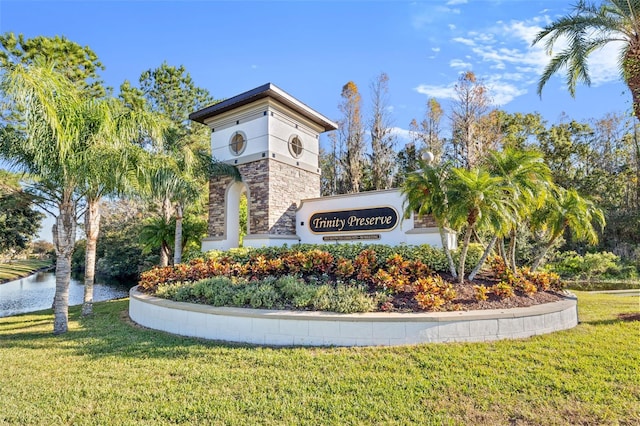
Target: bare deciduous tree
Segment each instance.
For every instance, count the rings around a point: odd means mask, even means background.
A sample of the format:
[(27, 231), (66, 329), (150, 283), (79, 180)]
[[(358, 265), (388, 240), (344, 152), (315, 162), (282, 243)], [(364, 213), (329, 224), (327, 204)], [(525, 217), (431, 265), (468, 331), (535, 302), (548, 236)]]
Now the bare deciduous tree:
[(442, 107), (438, 101), (434, 98), (430, 98), (427, 102), (425, 116), (419, 124), (416, 119), (412, 120), (409, 126), (412, 137), (415, 141), (420, 141), (423, 149), (430, 151), (434, 156), (435, 163), (438, 163), (444, 153), (444, 142), (440, 134), (441, 130), (441, 120), (444, 114)]
[(371, 164), (371, 181), (373, 189), (389, 189), (392, 185), (393, 179), (395, 138), (392, 132), (391, 119), (388, 107), (388, 83), (389, 79), (386, 73), (381, 73), (370, 85), (372, 97), (372, 117), (370, 122), (371, 154), (369, 155)]
[(455, 86), (456, 98), (452, 105), (451, 117), (453, 132), (452, 142), (454, 150), (454, 159), (458, 165), (467, 169), (477, 166), (489, 149), (485, 139), (487, 125), (483, 123), (483, 117), (488, 114), (490, 107), (490, 98), (486, 86), (478, 80), (473, 72), (468, 71), (461, 76)]
[(361, 186), (363, 173), (364, 151), (364, 130), (362, 121), (361, 106), (361, 98), (357, 86), (354, 82), (350, 81), (343, 86), (341, 95), (342, 101), (339, 105), (339, 109), (343, 115), (339, 122), (339, 137), (343, 141), (346, 148), (344, 154), (341, 158), (344, 168), (347, 192), (352, 193), (359, 192)]

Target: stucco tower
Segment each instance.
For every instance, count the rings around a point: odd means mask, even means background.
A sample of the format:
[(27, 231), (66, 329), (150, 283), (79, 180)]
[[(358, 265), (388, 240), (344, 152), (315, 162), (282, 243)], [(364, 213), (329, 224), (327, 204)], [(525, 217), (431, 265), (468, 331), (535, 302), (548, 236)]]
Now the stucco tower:
[(301, 199), (311, 198), (320, 196), (319, 135), (323, 132), (336, 129), (336, 124), (277, 87), (269, 83), (191, 114), (190, 119), (207, 125), (211, 130), (211, 141), (212, 155), (216, 160), (237, 166), (242, 176), (242, 182), (234, 182), (230, 177), (213, 177), (210, 181), (208, 236), (202, 243), (203, 251), (214, 249), (228, 249), (238, 246), (239, 224), (239, 205), (242, 195), (246, 194), (248, 207), (247, 234), (244, 238), (244, 246), (257, 247), (297, 243), (295, 213), (298, 204)]

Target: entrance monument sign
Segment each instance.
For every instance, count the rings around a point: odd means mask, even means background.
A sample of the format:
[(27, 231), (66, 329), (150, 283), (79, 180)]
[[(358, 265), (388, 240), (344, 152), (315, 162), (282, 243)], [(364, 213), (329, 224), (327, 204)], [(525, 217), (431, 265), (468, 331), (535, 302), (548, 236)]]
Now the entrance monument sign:
[(373, 208), (314, 213), (309, 220), (309, 226), (312, 233), (371, 231), (380, 230), (384, 231), (393, 229), (398, 224), (398, 214), (394, 208), (390, 207), (379, 207)]
[[(370, 240), (385, 244), (429, 244), (441, 246), (439, 231), (429, 218), (403, 218), (403, 199), (399, 190), (377, 191), (320, 198), (319, 137), (321, 133), (337, 129), (336, 123), (317, 112), (273, 84), (269, 83), (190, 114), (190, 119), (207, 125), (211, 130), (211, 148), (214, 159), (237, 166), (243, 182), (235, 182), (229, 177), (213, 177), (210, 181), (208, 237), (203, 240), (202, 250), (220, 249), (224, 250), (239, 246), (239, 206), (241, 197), (246, 196), (248, 209), (247, 229), (242, 245), (252, 247), (290, 245), (300, 243), (360, 242)], [(455, 247), (455, 234), (447, 229), (446, 236), (450, 248)]]

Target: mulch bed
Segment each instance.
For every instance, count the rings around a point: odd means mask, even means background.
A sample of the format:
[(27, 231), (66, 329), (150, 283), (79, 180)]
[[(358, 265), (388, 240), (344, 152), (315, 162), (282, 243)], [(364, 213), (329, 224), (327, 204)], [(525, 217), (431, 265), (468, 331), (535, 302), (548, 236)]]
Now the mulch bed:
[[(542, 304), (558, 301), (563, 299), (563, 295), (552, 291), (537, 292), (533, 294), (528, 294), (514, 289), (514, 296), (506, 298), (500, 298), (492, 294), (488, 294), (488, 299), (484, 301), (477, 301), (475, 296), (476, 292), (474, 288), (475, 285), (483, 285), (489, 288), (499, 282), (497, 280), (484, 276), (480, 276), (472, 282), (466, 281), (461, 285), (453, 277), (442, 274), (442, 278), (452, 283), (458, 296), (453, 300), (451, 304), (443, 309), (447, 311), (452, 310), (463, 310), (461, 311), (496, 309), (506, 309), (532, 306)], [(413, 293), (402, 293), (395, 296), (393, 303), (394, 307), (393, 311), (400, 312), (426, 312), (418, 306)]]

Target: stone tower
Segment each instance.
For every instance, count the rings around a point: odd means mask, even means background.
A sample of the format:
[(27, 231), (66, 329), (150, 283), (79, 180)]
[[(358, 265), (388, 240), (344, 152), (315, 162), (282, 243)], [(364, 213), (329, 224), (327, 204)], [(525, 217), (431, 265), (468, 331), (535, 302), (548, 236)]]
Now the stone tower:
[(295, 213), (299, 200), (320, 196), (319, 135), (323, 132), (336, 129), (336, 124), (272, 84), (268, 83), (219, 103), (190, 114), (190, 119), (207, 125), (211, 130), (211, 141), (212, 155), (216, 160), (237, 166), (243, 182), (234, 182), (230, 177), (213, 177), (210, 181), (208, 236), (203, 242), (202, 250), (220, 249), (224, 250), (238, 246), (239, 224), (239, 205), (242, 194), (246, 194), (248, 207), (247, 233), (244, 239), (244, 246), (257, 247), (297, 243)]

